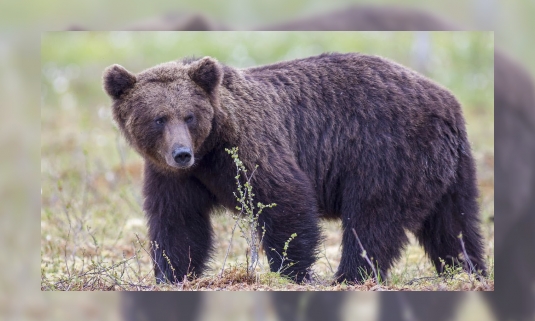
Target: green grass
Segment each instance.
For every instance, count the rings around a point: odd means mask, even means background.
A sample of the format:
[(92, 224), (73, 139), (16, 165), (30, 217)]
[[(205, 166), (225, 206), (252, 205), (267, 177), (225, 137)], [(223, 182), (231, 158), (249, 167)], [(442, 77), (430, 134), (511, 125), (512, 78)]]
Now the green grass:
[[(222, 62), (237, 67), (246, 67), (333, 51), (377, 54), (416, 69), (412, 49), (418, 36), (411, 32), (382, 33), (376, 32), (296, 33), (202, 32), (162, 33), (53, 32), (44, 34), (42, 40), (41, 173), (42, 196), (41, 221), (41, 286), (44, 290), (166, 290), (174, 287), (155, 284), (148, 249), (147, 232), (142, 210), (141, 181), (142, 159), (127, 146), (111, 119), (110, 103), (101, 86), (102, 70), (109, 65), (117, 62), (135, 73), (159, 63), (192, 55), (199, 56), (211, 55)], [(477, 163), (482, 221), (491, 276), (483, 282), (472, 281), (465, 273), (456, 273), (449, 279), (437, 278), (431, 264), (413, 238), (385, 283), (379, 286), (369, 283), (355, 287), (341, 285), (330, 288), (330, 279), (340, 260), (341, 231), (339, 222), (325, 222), (323, 226), (326, 239), (320, 260), (313, 267), (319, 281), (305, 286), (292, 284), (269, 272), (264, 258), (263, 269), (251, 277), (246, 274), (246, 241), (239, 237), (234, 237), (226, 264), (224, 277), (219, 278), (234, 221), (227, 212), (214, 217), (216, 253), (204, 278), (180, 286), (185, 290), (208, 289), (242, 290), (247, 289), (377, 290), (381, 288), (411, 290), (472, 290), (493, 288), (493, 247), (494, 225), (490, 219), (494, 214), (494, 174), (493, 33), (471, 32), (443, 32), (430, 34), (427, 75), (452, 91), (463, 105), (470, 140)]]

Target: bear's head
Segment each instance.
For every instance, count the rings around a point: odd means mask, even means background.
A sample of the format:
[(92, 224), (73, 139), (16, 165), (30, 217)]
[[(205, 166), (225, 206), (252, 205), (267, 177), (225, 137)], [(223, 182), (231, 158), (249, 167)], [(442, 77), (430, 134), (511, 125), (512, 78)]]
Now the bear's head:
[(201, 59), (177, 61), (161, 64), (135, 75), (119, 65), (112, 65), (105, 70), (103, 77), (104, 89), (113, 101), (113, 116), (126, 139), (144, 158), (163, 168), (173, 170), (182, 170), (191, 167), (206, 148), (205, 142), (211, 133), (215, 114), (221, 113), (219, 103), (219, 89), (223, 76), (223, 67), (214, 59), (207, 56)]

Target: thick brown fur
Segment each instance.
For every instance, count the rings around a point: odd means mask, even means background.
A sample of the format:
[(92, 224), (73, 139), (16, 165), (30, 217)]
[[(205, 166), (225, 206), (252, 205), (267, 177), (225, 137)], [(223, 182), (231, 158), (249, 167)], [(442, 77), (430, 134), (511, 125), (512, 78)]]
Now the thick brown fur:
[[(342, 258), (336, 276), (338, 281), (360, 282), (370, 271), (352, 232), (355, 228), (364, 247), (383, 277), (398, 257), (407, 240), (405, 230), (414, 232), (440, 273), (443, 259), (447, 264), (458, 263), (461, 249), (458, 237), (462, 232), (466, 249), (477, 269), (485, 271), (482, 242), (479, 227), (475, 170), (460, 105), (449, 91), (407, 68), (383, 58), (358, 54), (340, 54), (334, 53), (242, 70), (226, 66), (209, 57), (165, 63), (149, 69), (135, 76), (122, 68), (112, 65), (104, 74), (105, 89), (113, 99), (113, 114), (124, 136), (145, 159), (144, 208), (148, 217), (150, 240), (158, 244), (154, 249), (155, 271), (158, 280), (181, 281), (186, 274), (198, 275), (204, 271), (212, 245), (212, 230), (209, 216), (216, 205), (234, 209), (237, 204), (234, 196), (236, 168), (224, 148), (239, 147), (240, 158), (249, 169), (259, 165), (252, 179), (256, 202), (278, 204), (260, 214), (260, 226), (265, 226), (264, 246), (272, 270), (279, 269), (284, 243), (293, 232), (297, 234), (286, 253), (294, 264), (283, 272), (299, 282), (308, 277), (308, 270), (315, 261), (320, 237), (319, 218), (341, 218), (343, 229)], [(178, 145), (192, 149), (193, 166), (178, 167), (170, 156)], [(113, 79), (131, 79), (132, 75), (136, 79), (135, 83), (120, 81), (114, 83)], [(163, 257), (163, 250), (175, 271)]]

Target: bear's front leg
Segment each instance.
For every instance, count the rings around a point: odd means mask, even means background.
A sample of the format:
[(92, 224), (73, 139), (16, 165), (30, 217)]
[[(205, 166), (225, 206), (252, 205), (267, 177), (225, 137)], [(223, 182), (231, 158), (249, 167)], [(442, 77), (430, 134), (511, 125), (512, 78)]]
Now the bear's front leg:
[(205, 269), (207, 260), (212, 249), (212, 230), (209, 215), (214, 203), (214, 198), (202, 184), (194, 178), (185, 178), (172, 173), (161, 173), (156, 170), (147, 162), (145, 166), (145, 174), (143, 191), (145, 196), (144, 207), (148, 222), (149, 233), (151, 244), (151, 252), (157, 282), (182, 282), (185, 277), (191, 278), (200, 275)]

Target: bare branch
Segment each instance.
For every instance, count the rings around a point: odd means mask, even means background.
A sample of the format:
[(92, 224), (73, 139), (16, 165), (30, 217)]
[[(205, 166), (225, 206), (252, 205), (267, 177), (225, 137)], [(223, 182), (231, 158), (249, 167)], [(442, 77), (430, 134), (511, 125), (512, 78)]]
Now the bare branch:
[(370, 266), (374, 274), (376, 282), (379, 282), (379, 280), (377, 272), (374, 266), (371, 261), (368, 257), (366, 251), (363, 246), (354, 228), (352, 228), (352, 231), (355, 236), (362, 251), (361, 254), (362, 257), (366, 259), (366, 260)]

